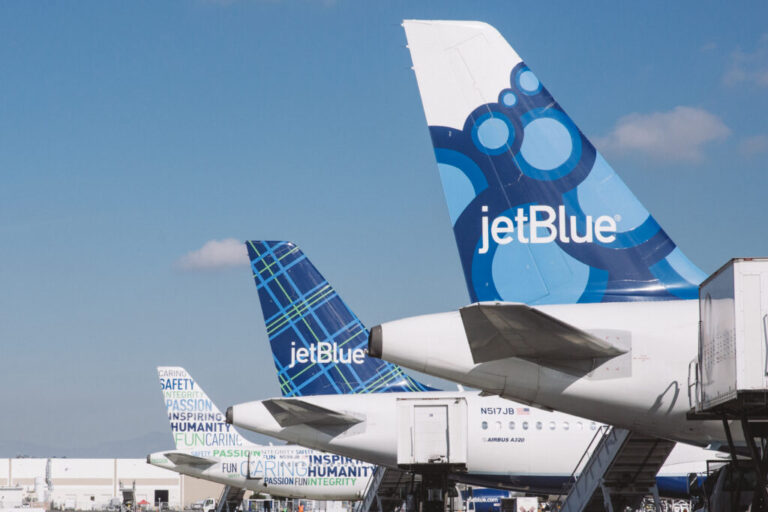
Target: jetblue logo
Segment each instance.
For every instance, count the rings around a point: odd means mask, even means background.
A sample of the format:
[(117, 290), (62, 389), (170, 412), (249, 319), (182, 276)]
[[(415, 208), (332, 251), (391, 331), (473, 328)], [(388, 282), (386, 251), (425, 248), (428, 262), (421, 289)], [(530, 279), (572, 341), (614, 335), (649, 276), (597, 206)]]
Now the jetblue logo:
[(339, 348), (336, 343), (324, 342), (319, 342), (315, 345), (312, 345), (308, 348), (304, 347), (296, 348), (295, 342), (291, 342), (291, 362), (288, 368), (293, 368), (296, 364), (315, 363), (322, 363), (363, 364), (365, 360), (365, 351), (361, 348), (349, 349)]
[[(605, 215), (600, 216), (595, 219), (589, 215), (585, 217), (584, 233), (579, 233), (577, 228), (578, 220), (577, 216), (567, 216), (563, 204), (556, 209), (546, 205), (532, 205), (527, 208), (518, 208), (514, 217), (499, 216), (490, 220), (487, 215), (481, 215), (482, 233), (482, 241), (478, 253), (483, 254), (488, 252), (491, 240), (499, 245), (505, 245), (515, 241), (526, 244), (539, 244), (550, 243), (558, 240), (562, 243), (591, 243), (595, 240), (602, 243), (610, 243), (615, 241), (617, 229), (616, 221), (613, 217)], [(481, 206), (481, 212), (488, 213), (488, 206)]]

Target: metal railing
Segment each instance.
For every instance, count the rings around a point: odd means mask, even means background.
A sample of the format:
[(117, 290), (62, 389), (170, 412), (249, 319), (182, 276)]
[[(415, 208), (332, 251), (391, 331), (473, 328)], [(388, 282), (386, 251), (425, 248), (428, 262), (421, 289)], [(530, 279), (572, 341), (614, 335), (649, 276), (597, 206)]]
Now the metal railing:
[(696, 408), (700, 402), (700, 370), (699, 363), (696, 357), (689, 362), (688, 369), (688, 399), (690, 408)]
[(355, 509), (355, 512), (366, 512), (369, 510), (386, 471), (384, 467), (377, 466), (367, 485), (363, 494), (363, 498)]
[(561, 508), (563, 502), (576, 482), (576, 475), (579, 474), (603, 439), (610, 433), (612, 426), (608, 425), (601, 425), (596, 431), (567, 480), (563, 485), (560, 493), (556, 502), (557, 509)]

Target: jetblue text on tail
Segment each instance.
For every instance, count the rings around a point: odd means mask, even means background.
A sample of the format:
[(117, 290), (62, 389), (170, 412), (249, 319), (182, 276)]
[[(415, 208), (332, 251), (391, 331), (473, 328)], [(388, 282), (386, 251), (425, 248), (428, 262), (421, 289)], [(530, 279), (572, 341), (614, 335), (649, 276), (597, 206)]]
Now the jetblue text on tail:
[[(578, 219), (574, 216), (567, 216), (563, 205), (558, 206), (557, 211), (548, 205), (533, 205), (528, 208), (528, 216), (524, 208), (517, 208), (514, 218), (503, 216), (497, 216), (490, 223), (487, 215), (481, 215), (482, 231), (482, 244), (478, 251), (480, 255), (488, 252), (490, 240), (499, 245), (505, 245), (514, 241), (533, 244), (550, 243), (557, 239), (562, 243), (591, 243), (595, 240), (604, 243), (610, 243), (616, 241), (616, 222), (614, 218), (606, 215), (599, 216), (593, 221), (592, 216), (586, 216), (585, 225), (585, 231), (583, 235), (578, 234)], [(488, 213), (488, 205), (480, 207), (483, 213)], [(543, 218), (537, 214), (543, 214)]]
[(302, 364), (311, 363), (320, 363), (364, 364), (366, 355), (364, 349), (358, 348), (340, 348), (336, 343), (322, 342), (312, 345), (308, 348), (304, 347), (296, 348), (295, 342), (291, 342), (291, 362), (288, 368), (292, 368), (298, 363)]
[(283, 396), (420, 391), (430, 389), (405, 374), (402, 368), (382, 360), (368, 357), (365, 352), (368, 341), (368, 331), (331, 285), (296, 245), (286, 241), (250, 241), (246, 243), (251, 263), (251, 267), (281, 389)]

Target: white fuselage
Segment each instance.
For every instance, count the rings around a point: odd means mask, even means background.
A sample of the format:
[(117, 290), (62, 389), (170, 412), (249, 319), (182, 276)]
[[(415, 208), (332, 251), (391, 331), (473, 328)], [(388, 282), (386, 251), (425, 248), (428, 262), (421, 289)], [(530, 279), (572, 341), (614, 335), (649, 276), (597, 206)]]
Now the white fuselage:
[[(407, 367), (528, 403), (669, 439), (696, 444), (725, 443), (724, 429), (719, 421), (689, 421), (685, 416), (692, 406), (689, 400), (689, 365), (697, 356), (699, 310), (697, 300), (586, 304), (536, 306), (538, 310), (585, 331), (615, 330), (628, 332), (631, 348), (629, 353), (607, 361), (587, 375), (566, 372), (523, 359), (509, 358), (478, 364), (474, 363), (459, 311), (410, 318), (382, 324), (382, 358)], [(736, 440), (743, 439), (741, 429), (734, 425), (733, 433)]]
[(204, 457), (214, 463), (210, 465), (176, 464), (171, 460), (173, 454), (196, 455), (195, 451), (171, 450), (153, 453), (148, 458), (149, 463), (187, 475), (227, 485), (270, 494), (274, 496), (318, 500), (360, 500), (375, 469), (374, 465), (340, 456), (324, 454), (301, 446), (264, 446), (252, 444), (234, 448), (212, 449), (212, 455)]
[[(232, 420), (234, 425), (320, 450), (325, 450), (389, 467), (398, 467), (398, 400), (417, 400), (464, 399), (467, 404), (467, 455), (466, 472), (453, 475), (454, 479), (471, 483), (483, 483), (515, 488), (535, 488), (540, 491), (554, 491), (548, 485), (559, 487), (574, 470), (598, 429), (599, 423), (570, 415), (531, 408), (496, 396), (481, 396), (476, 392), (421, 392), (417, 393), (388, 393), (361, 395), (325, 395), (300, 397), (299, 400), (355, 417), (363, 420), (336, 436), (303, 424), (281, 427), (260, 400), (232, 406)], [(697, 448), (681, 446), (673, 451), (667, 464), (691, 463), (698, 468), (691, 472), (703, 472), (706, 468), (705, 459), (715, 457), (715, 453)], [(691, 466), (686, 466), (683, 477)]]

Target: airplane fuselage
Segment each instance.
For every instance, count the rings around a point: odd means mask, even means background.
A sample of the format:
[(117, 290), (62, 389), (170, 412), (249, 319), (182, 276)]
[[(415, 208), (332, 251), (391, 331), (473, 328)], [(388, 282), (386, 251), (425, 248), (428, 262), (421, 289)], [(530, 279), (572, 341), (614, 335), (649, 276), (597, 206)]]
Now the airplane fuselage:
[[(261, 401), (239, 404), (232, 407), (232, 420), (234, 425), (316, 449), (332, 452), (389, 467), (398, 467), (398, 401), (417, 400), (427, 403), (453, 399), (466, 401), (467, 420), (466, 425), (467, 453), (466, 471), (453, 473), (451, 479), (478, 485), (498, 486), (535, 492), (559, 492), (600, 427), (599, 423), (566, 414), (529, 407), (496, 396), (481, 396), (476, 392), (459, 392), (388, 393), (372, 395), (322, 395), (301, 397), (297, 400), (361, 419), (341, 433), (325, 433), (321, 429), (304, 424), (281, 427)], [(715, 457), (714, 453), (691, 447), (683, 447), (674, 449), (668, 464), (692, 462), (696, 468), (690, 471), (705, 471), (704, 459)], [(670, 478), (674, 475), (668, 469), (661, 474)], [(684, 477), (690, 468), (681, 473), (674, 472), (675, 476)], [(660, 488), (664, 491), (664, 485), (660, 480)]]
[[(194, 451), (171, 450), (153, 453), (147, 459), (149, 463), (187, 475), (231, 486), (282, 497), (322, 500), (360, 500), (375, 469), (374, 465), (340, 456), (320, 453), (300, 446), (273, 446), (247, 445), (242, 447), (207, 450), (204, 456), (211, 464), (205, 465), (183, 462), (183, 455), (201, 456)], [(174, 454), (181, 454), (179, 463), (173, 462)]]
[[(383, 335), (382, 357), (391, 362), (498, 394), (504, 397), (565, 412), (668, 439), (695, 444), (725, 443), (724, 429), (719, 421), (688, 421), (685, 416), (692, 406), (689, 400), (689, 365), (697, 356), (699, 310), (697, 300), (559, 305), (536, 306), (538, 310), (587, 332), (614, 330), (626, 333), (630, 348), (629, 352), (609, 360), (586, 375), (570, 372), (518, 358), (507, 358), (475, 365), (459, 312), (420, 316), (382, 324)], [(740, 428), (734, 427), (735, 440), (743, 439)]]

